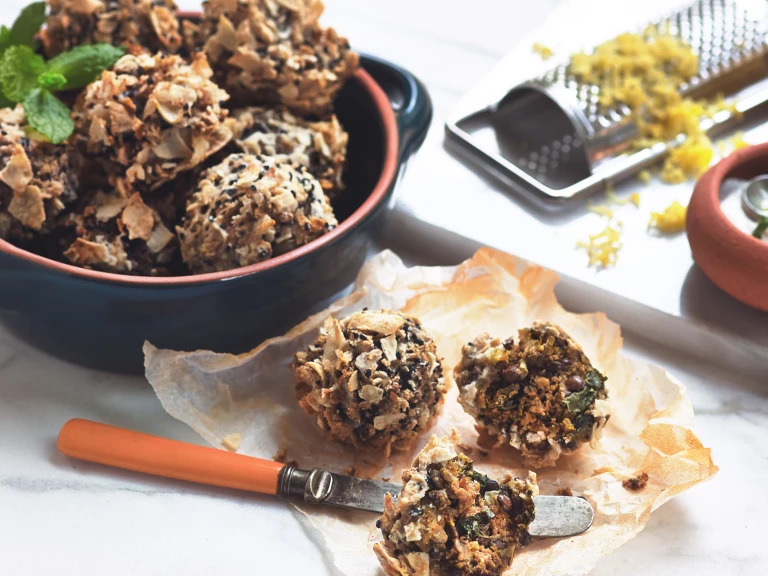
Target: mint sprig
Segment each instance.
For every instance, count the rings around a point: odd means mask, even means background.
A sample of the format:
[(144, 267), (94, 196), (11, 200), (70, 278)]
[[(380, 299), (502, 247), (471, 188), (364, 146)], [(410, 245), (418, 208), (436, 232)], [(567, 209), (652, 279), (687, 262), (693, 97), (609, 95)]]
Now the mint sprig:
[(92, 82), (100, 75), (103, 70), (111, 68), (118, 59), (125, 53), (125, 49), (107, 44), (97, 44), (93, 45), (82, 45), (60, 54), (47, 62), (47, 72), (60, 74), (66, 78), (66, 82), (60, 90), (69, 90), (83, 87)]
[(11, 102), (22, 102), (31, 91), (39, 86), (39, 78), (46, 70), (45, 61), (28, 46), (12, 46), (4, 53), (0, 67), (0, 82), (4, 96)]
[(70, 136), (74, 129), (74, 125), (69, 108), (48, 90), (37, 88), (30, 92), (24, 100), (23, 105), (28, 123), (38, 132), (46, 136), (55, 144), (63, 142)]
[(38, 2), (25, 7), (10, 29), (4, 27), (0, 28), (0, 108), (8, 107), (22, 103), (29, 125), (37, 132), (57, 144), (66, 140), (74, 130), (74, 123), (71, 118), (71, 111), (53, 93), (81, 88), (98, 78), (103, 70), (111, 68), (125, 52), (124, 48), (106, 44), (84, 45), (58, 55), (47, 62), (34, 51), (35, 37), (45, 19), (45, 2)]

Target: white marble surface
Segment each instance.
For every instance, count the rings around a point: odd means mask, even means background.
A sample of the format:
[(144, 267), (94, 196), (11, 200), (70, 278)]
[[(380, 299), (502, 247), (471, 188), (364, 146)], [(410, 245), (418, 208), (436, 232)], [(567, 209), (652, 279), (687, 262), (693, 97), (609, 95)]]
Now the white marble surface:
[[(60, 426), (71, 417), (85, 417), (185, 441), (203, 443), (194, 433), (165, 414), (144, 379), (93, 372), (61, 362), (25, 345), (0, 328), (0, 574), (17, 576), (122, 575), (249, 576), (256, 574), (335, 574), (320, 544), (283, 503), (263, 497), (177, 483), (72, 461), (55, 452), (54, 441)], [(768, 551), (763, 543), (768, 505), (763, 491), (768, 481), (768, 377), (745, 379), (634, 337), (627, 338), (627, 352), (663, 364), (687, 385), (697, 414), (697, 430), (721, 470), (713, 481), (698, 487), (667, 504), (652, 515), (648, 527), (638, 537), (601, 562), (594, 573), (600, 576), (761, 575), (768, 573)], [(493, 66), (523, 33), (538, 23), (557, 2), (548, 0), (532, 3), (521, 0), (479, 0), (470, 4), (455, 1), (363, 3), (352, 0), (329, 0), (327, 20), (351, 37), (357, 47), (404, 64), (425, 79), (434, 99), (438, 127), (458, 97)], [(439, 251), (410, 253), (409, 259), (418, 263), (453, 262), (463, 249), (444, 244)], [(10, 20), (22, 1), (3, 2), (2, 20)], [(567, 304), (575, 309), (581, 305), (578, 294), (568, 293)], [(440, 146), (433, 127), (427, 150)], [(422, 161), (418, 170), (430, 169)]]

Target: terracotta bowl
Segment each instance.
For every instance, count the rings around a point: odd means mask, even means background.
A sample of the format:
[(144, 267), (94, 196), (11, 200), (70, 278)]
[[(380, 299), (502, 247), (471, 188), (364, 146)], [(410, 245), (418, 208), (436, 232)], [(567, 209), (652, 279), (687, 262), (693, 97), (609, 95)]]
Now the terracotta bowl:
[(727, 219), (720, 206), (720, 189), (724, 179), (733, 178), (748, 180), (768, 172), (768, 143), (741, 149), (712, 167), (697, 183), (687, 212), (686, 229), (694, 260), (707, 276), (721, 289), (738, 300), (759, 310), (768, 311), (768, 243), (755, 238), (739, 229)]
[(219, 273), (165, 278), (130, 276), (91, 271), (41, 257), (0, 240), (0, 321), (14, 333), (43, 350), (70, 361), (105, 370), (134, 373), (143, 371), (142, 343), (147, 340), (161, 347), (183, 350), (206, 349), (236, 353), (247, 351), (267, 338), (278, 335), (316, 311), (354, 280), (393, 200), (394, 184), (409, 155), (422, 144), (431, 120), (432, 106), (425, 88), (414, 76), (398, 67), (375, 58), (363, 57), (361, 69), (346, 85), (336, 100), (336, 113), (350, 135), (348, 161), (345, 173), (346, 190), (336, 212), (341, 224), (326, 235), (294, 251), (255, 265)]

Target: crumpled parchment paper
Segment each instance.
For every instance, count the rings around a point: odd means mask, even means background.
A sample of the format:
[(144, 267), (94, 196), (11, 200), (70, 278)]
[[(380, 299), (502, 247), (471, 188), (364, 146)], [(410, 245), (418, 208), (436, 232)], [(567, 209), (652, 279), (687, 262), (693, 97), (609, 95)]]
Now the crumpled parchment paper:
[[(341, 317), (364, 307), (398, 309), (417, 316), (435, 340), (448, 376), (460, 358), (461, 346), (483, 331), (506, 337), (539, 319), (555, 322), (571, 334), (594, 364), (607, 375), (611, 417), (595, 450), (586, 445), (576, 455), (561, 457), (556, 467), (538, 470), (541, 494), (552, 494), (564, 487), (589, 499), (596, 512), (593, 528), (578, 537), (555, 540), (539, 539), (517, 553), (508, 575), (583, 575), (590, 571), (598, 560), (637, 534), (646, 524), (652, 511), (674, 496), (717, 473), (709, 451), (692, 431), (693, 411), (683, 385), (661, 368), (626, 358), (620, 353), (622, 341), (619, 327), (601, 314), (571, 314), (558, 305), (554, 293), (557, 274), (490, 249), (482, 249), (471, 259), (456, 268), (406, 267), (392, 252), (383, 252), (368, 262), (361, 271), (353, 292), (282, 336), (268, 341), (249, 353), (238, 356), (205, 351), (175, 352), (144, 344), (146, 375), (167, 412), (190, 426), (215, 446), (266, 459), (279, 453), (304, 468), (320, 467), (339, 472), (354, 466), (356, 474), (399, 482), (399, 474), (432, 434), (446, 434), (456, 428), (477, 468), (498, 477), (505, 468), (521, 476), (526, 472), (513, 448), (487, 450), (479, 445), (473, 422), (457, 403), (457, 389), (451, 378), (445, 404), (435, 426), (420, 437), (409, 452), (395, 452), (387, 465), (374, 454), (360, 454), (323, 436), (297, 403), (290, 363), (294, 353), (314, 339), (328, 314)], [(371, 546), (381, 538), (375, 526), (376, 514), (294, 503), (314, 528), (320, 531), (339, 571), (350, 576), (363, 576), (381, 573)], [(646, 488), (633, 492), (622, 487), (622, 481), (644, 472), (649, 478)]]

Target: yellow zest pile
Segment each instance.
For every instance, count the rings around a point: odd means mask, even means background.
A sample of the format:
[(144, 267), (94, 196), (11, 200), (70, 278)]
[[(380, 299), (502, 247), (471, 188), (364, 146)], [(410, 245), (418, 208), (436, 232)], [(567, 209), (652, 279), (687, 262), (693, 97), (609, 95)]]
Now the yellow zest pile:
[(607, 219), (608, 223), (604, 229), (596, 234), (588, 236), (588, 240), (576, 242), (577, 247), (586, 249), (589, 260), (589, 266), (599, 266), (604, 268), (615, 265), (620, 251), (623, 245), (621, 238), (623, 230), (623, 221), (613, 221), (615, 215), (614, 206), (623, 206), (631, 203), (638, 208), (640, 199), (639, 193), (634, 193), (624, 198), (617, 197), (610, 184), (606, 190), (606, 202), (598, 205), (588, 202), (587, 206), (590, 211)]
[(540, 56), (543, 60), (547, 60), (553, 56), (554, 54), (553, 50), (546, 46), (539, 43), (534, 43), (532, 47), (532, 51)]
[(723, 158), (738, 150), (746, 147), (750, 145), (747, 141), (744, 140), (743, 133), (738, 132), (729, 138), (718, 141), (718, 147), (720, 155)]
[(708, 166), (714, 155), (712, 142), (700, 127), (700, 120), (721, 110), (733, 110), (732, 105), (726, 104), (721, 96), (707, 102), (693, 100), (680, 95), (677, 88), (698, 73), (699, 65), (698, 57), (689, 46), (676, 36), (660, 32), (654, 27), (649, 27), (641, 34), (623, 34), (597, 47), (592, 54), (580, 53), (571, 56), (570, 71), (579, 81), (599, 86), (599, 104), (606, 109), (624, 105), (630, 110), (640, 134), (634, 144), (639, 149), (661, 141), (669, 142), (683, 135), (683, 143), (668, 154), (660, 174), (662, 180), (669, 183), (678, 183), (690, 178), (698, 177)]
[(685, 224), (687, 208), (675, 200), (662, 212), (652, 212), (648, 228), (652, 228), (664, 234), (672, 234), (680, 232), (685, 229)]
[(589, 236), (587, 241), (583, 241), (577, 242), (577, 246), (586, 250), (589, 260), (589, 266), (599, 266), (603, 268), (614, 266), (616, 263), (619, 250), (622, 248), (621, 235), (623, 226), (621, 222), (614, 225), (609, 223), (601, 232)]

